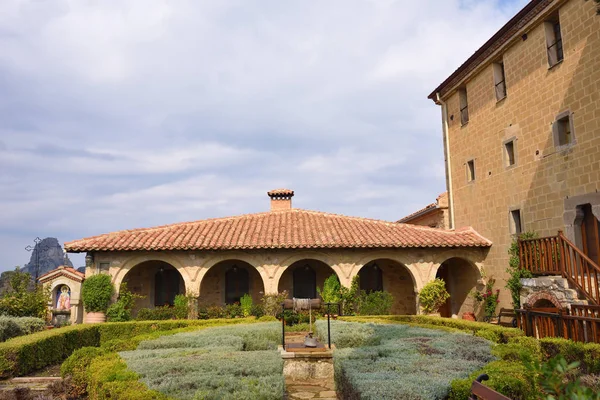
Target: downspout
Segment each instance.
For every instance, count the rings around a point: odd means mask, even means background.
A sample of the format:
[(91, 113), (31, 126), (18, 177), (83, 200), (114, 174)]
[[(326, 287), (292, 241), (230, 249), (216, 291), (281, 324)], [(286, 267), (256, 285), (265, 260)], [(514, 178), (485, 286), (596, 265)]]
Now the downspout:
[(439, 91), (436, 95), (436, 103), (441, 105), (444, 151), (445, 163), (446, 179), (446, 183), (448, 194), (448, 203), (450, 229), (455, 229), (454, 208), (452, 182), (451, 159), (448, 132), (448, 112), (447, 105), (441, 98)]

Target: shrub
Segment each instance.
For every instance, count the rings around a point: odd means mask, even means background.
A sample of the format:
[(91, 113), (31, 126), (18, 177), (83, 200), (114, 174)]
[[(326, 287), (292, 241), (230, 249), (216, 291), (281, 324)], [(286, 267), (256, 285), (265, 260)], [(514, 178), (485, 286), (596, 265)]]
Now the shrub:
[(114, 289), (110, 276), (105, 274), (97, 274), (85, 279), (82, 285), (81, 295), (85, 310), (88, 312), (106, 312), (109, 306)]
[(17, 317), (35, 317), (45, 319), (47, 312), (47, 306), (50, 296), (49, 289), (44, 289), (42, 285), (33, 283), (30, 274), (22, 272), (17, 268), (10, 275), (7, 289), (0, 298), (0, 314)]
[(495, 316), (495, 312), (499, 301), (498, 299), (499, 295), (499, 288), (494, 292), (493, 288), (495, 283), (495, 279), (491, 276), (486, 283), (484, 291), (480, 292), (475, 289), (471, 294), (475, 301), (477, 307), (483, 302), (484, 314), (488, 321)]
[(136, 320), (141, 321), (152, 321), (165, 320), (176, 319), (176, 313), (174, 308), (169, 306), (159, 306), (161, 307), (149, 308), (143, 308), (139, 310), (137, 315)]
[(250, 316), (252, 314), (253, 302), (252, 297), (248, 294), (247, 293), (242, 296), (240, 300), (240, 304), (243, 316), (246, 317)]
[(580, 362), (580, 368), (583, 373), (600, 374), (600, 344), (594, 343), (588, 343), (574, 342), (570, 340), (555, 338), (544, 338), (539, 340), (544, 361), (550, 359), (560, 354), (565, 358), (568, 363), (576, 362)]
[(228, 316), (227, 313), (226, 309), (224, 307), (216, 306), (211, 306), (207, 308), (206, 312), (209, 319), (218, 318), (224, 318)]
[(261, 304), (253, 304), (250, 310), (250, 315), (251, 315), (257, 318), (260, 318), (265, 315), (264, 308)]
[[(332, 340), (336, 345), (334, 360), (336, 387), (341, 398), (358, 399), (445, 399), (449, 392), (452, 379), (467, 377), (469, 373), (480, 368), (493, 359), (488, 341), (460, 333), (448, 333), (440, 331), (393, 324), (363, 324), (332, 321)], [(326, 335), (326, 321), (319, 320), (316, 325), (319, 336)]]
[(445, 283), (441, 278), (436, 278), (436, 279), (426, 284), (423, 288), (419, 294), (419, 300), (421, 305), (423, 309), (426, 314), (430, 314), (438, 311), (439, 307), (445, 303), (450, 296), (445, 287)]
[(362, 290), (359, 303), (359, 315), (389, 315), (393, 304), (393, 296), (389, 292), (383, 291), (376, 291), (368, 293)]
[(262, 299), (263, 308), (266, 315), (270, 315), (275, 317), (281, 310), (281, 303), (288, 297), (288, 293), (284, 290), (283, 292), (276, 294), (265, 294)]
[(225, 306), (225, 313), (227, 318), (235, 318), (242, 317), (243, 315), (242, 309), (239, 303), (235, 303), (233, 304), (229, 304)]
[(44, 330), (45, 326), (45, 323), (43, 319), (32, 317), (20, 317), (0, 316), (0, 343), (14, 337), (25, 335)]
[(332, 274), (325, 280), (323, 286), (323, 290), (317, 287), (317, 291), (319, 295), (325, 303), (340, 303), (342, 299), (341, 296), (341, 286), (338, 278), (336, 274)]
[(141, 298), (145, 297), (131, 292), (127, 288), (127, 283), (123, 282), (120, 286), (119, 295), (117, 301), (113, 304), (108, 307), (106, 314), (108, 322), (122, 322), (131, 320), (131, 310), (135, 303), (135, 299)]
[(192, 295), (188, 296), (181, 294), (175, 295), (174, 302), (173, 310), (174, 316), (178, 319), (187, 319), (189, 312), (189, 308), (190, 302)]
[(355, 315), (358, 309), (358, 303), (360, 299), (360, 278), (357, 274), (352, 280), (350, 288), (343, 286), (340, 287), (342, 306), (342, 315)]
[(79, 397), (84, 395), (87, 391), (87, 383), (88, 379), (87, 372), (89, 365), (93, 359), (106, 353), (106, 350), (98, 347), (82, 347), (71, 354), (62, 364), (60, 369), (61, 375), (64, 378), (71, 375), (71, 389), (69, 394), (72, 396)]

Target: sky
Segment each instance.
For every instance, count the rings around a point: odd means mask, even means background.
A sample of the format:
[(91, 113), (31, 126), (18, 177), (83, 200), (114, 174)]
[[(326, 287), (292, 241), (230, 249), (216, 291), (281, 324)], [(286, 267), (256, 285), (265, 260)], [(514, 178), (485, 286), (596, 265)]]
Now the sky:
[[(37, 237), (57, 237), (60, 243), (112, 231), (269, 210), (268, 189), (287, 188), (295, 190), (294, 207), (394, 221), (433, 202), (445, 189), (440, 108), (426, 97), (525, 4), (526, 0), (301, 0), (206, 0), (4, 0), (0, 1), (0, 265), (0, 272), (28, 262), (30, 255), (25, 249)], [(70, 255), (76, 267), (84, 264), (84, 255)]]

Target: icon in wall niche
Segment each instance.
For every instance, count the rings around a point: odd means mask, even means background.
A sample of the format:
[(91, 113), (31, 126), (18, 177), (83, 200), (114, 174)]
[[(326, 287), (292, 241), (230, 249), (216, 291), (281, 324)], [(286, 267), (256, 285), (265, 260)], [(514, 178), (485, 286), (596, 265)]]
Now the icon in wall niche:
[(57, 300), (56, 309), (59, 310), (70, 310), (71, 307), (70, 302), (70, 289), (67, 285), (63, 285), (58, 289), (57, 294), (58, 295)]

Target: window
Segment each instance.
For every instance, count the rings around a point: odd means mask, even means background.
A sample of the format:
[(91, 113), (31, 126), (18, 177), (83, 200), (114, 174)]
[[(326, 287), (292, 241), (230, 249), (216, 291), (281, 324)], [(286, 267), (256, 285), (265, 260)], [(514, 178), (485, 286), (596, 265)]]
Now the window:
[(510, 210), (510, 224), (509, 228), (512, 235), (518, 235), (522, 233), (521, 213), (520, 209)]
[(470, 182), (474, 181), (475, 179), (475, 169), (474, 160), (470, 160), (466, 162), (467, 177), (467, 181)]
[(365, 291), (368, 293), (379, 291), (383, 291), (383, 287), (382, 270), (375, 262), (362, 268), (359, 272), (359, 283), (360, 289)]
[(566, 111), (558, 115), (552, 127), (554, 144), (556, 147), (567, 146), (574, 144), (575, 142), (573, 123), (570, 112)]
[(504, 143), (504, 157), (505, 167), (510, 167), (516, 164), (515, 149), (515, 139), (510, 139)]
[(108, 262), (102, 262), (100, 263), (99, 264), (99, 273), (109, 273), (110, 265), (110, 263)]
[(468, 123), (469, 119), (468, 107), (467, 94), (466, 88), (462, 88), (464, 89), (459, 89), (460, 112), (461, 118), (461, 125), (464, 125)]
[(493, 64), (494, 81), (495, 87), (495, 93), (497, 101), (504, 99), (507, 95), (506, 86), (505, 76), (504, 63), (501, 61)]
[(240, 300), (245, 294), (249, 294), (249, 274), (247, 270), (236, 265), (235, 265), (225, 273), (225, 300), (226, 304), (232, 304), (240, 302)]
[(552, 18), (545, 22), (545, 30), (547, 50), (549, 68), (557, 64), (562, 61), (564, 57), (563, 48), (562, 36), (559, 17), (557, 12)]

